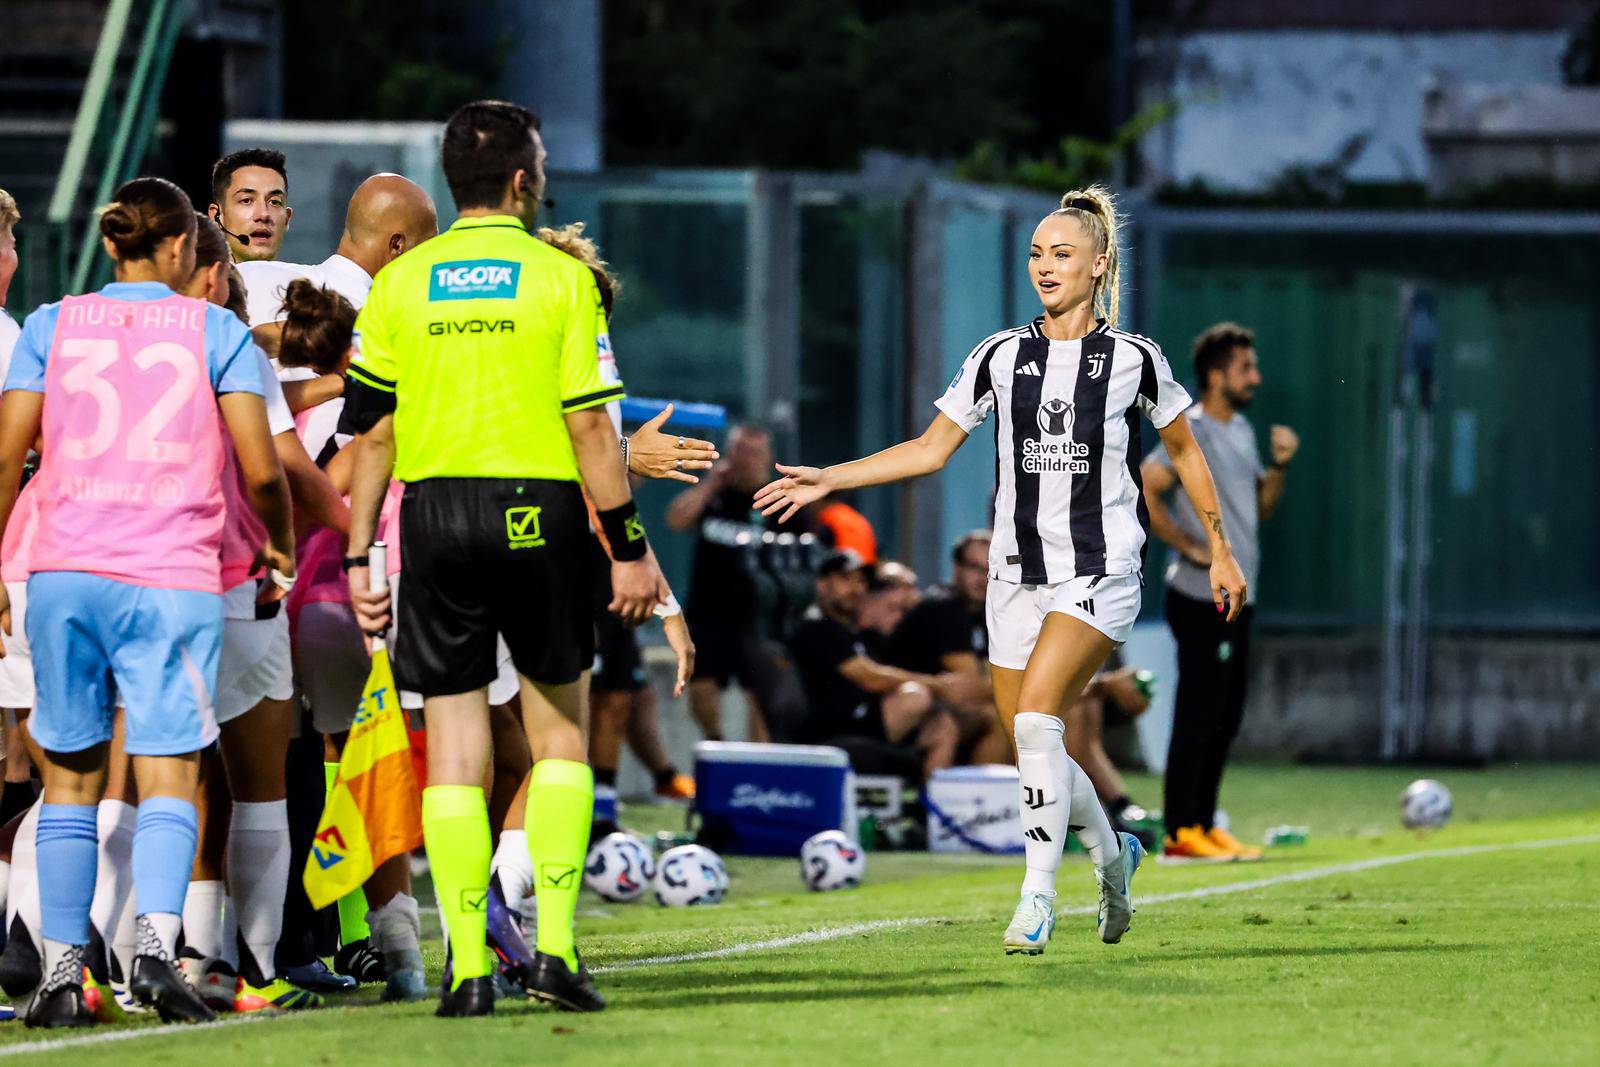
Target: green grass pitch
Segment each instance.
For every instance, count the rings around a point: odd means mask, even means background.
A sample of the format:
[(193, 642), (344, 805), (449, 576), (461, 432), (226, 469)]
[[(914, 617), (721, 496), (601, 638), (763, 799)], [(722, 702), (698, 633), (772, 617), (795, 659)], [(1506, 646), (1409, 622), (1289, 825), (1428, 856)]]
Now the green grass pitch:
[[(649, 903), (619, 906), (584, 897), (579, 940), (612, 1007), (601, 1016), (573, 1016), (514, 1002), (483, 1020), (435, 1020), (431, 1004), (382, 1008), (370, 988), (320, 1012), (186, 1030), (145, 1024), (67, 1037), (61, 1045), (14, 1022), (0, 1027), (0, 1054), (31, 1063), (210, 1063), (235, 1067), (507, 1063), (952, 1064), (1414, 1064), (1600, 1064), (1600, 767), (1534, 766), (1431, 772), (1454, 790), (1456, 818), (1445, 830), (1422, 838), (1398, 827), (1396, 797), (1416, 770), (1240, 766), (1230, 773), (1224, 796), (1241, 837), (1258, 839), (1265, 825), (1282, 822), (1310, 825), (1311, 844), (1271, 850), (1263, 863), (1199, 868), (1146, 864), (1134, 883), (1138, 915), (1122, 945), (1105, 947), (1094, 934), (1092, 871), (1082, 859), (1068, 860), (1060, 879), (1062, 918), (1047, 955), (1035, 958), (1002, 956), (999, 938), (1014, 904), (1020, 859), (874, 853), (863, 888), (832, 894), (806, 894), (793, 861), (730, 858), (730, 899), (720, 907), (668, 910)], [(622, 821), (650, 831), (672, 823), (671, 809), (632, 806)], [(1160, 784), (1135, 778), (1135, 796), (1155, 800)]]

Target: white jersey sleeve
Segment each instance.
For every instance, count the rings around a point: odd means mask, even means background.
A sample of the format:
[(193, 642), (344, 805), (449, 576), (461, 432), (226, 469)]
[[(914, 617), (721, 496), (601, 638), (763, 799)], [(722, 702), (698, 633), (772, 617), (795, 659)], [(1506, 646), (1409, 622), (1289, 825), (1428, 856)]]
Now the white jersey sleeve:
[(1164, 429), (1193, 404), (1192, 398), (1174, 377), (1169, 362), (1156, 344), (1141, 337), (1135, 345), (1144, 360), (1136, 402), (1157, 429)]
[(275, 437), (280, 434), (296, 430), (294, 418), (287, 402), (280, 380), (273, 370), (271, 362), (262, 350), (258, 348), (256, 350), (260, 363), (264, 399), (266, 404), (270, 435)]
[(999, 335), (985, 339), (971, 352), (957, 372), (946, 391), (935, 403), (936, 408), (969, 434), (984, 422), (993, 409), (996, 398), (988, 364), (1001, 339)]
[(4, 309), (0, 307), (0, 382), (4, 381), (9, 369), (12, 353), (21, 331), (19, 326)]
[(282, 308), (285, 288), (296, 278), (313, 276), (313, 269), (310, 265), (265, 261), (249, 261), (236, 264), (246, 288), (246, 308), (249, 325), (253, 327), (280, 321), (285, 317)]

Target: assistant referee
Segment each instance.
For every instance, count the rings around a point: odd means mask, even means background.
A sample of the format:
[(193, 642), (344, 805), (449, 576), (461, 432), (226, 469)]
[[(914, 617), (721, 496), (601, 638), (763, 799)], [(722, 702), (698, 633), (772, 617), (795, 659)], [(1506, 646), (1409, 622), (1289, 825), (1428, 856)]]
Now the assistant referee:
[(570, 1009), (595, 1011), (605, 1007), (575, 952), (573, 922), (592, 816), (594, 780), (586, 761), (586, 698), (581, 676), (593, 657), (588, 521), (578, 481), (586, 486), (614, 557), (612, 610), (637, 625), (668, 592), (634, 507), (620, 445), (603, 405), (622, 396), (621, 385), (600, 367), (604, 319), (596, 283), (587, 267), (529, 233), (544, 194), (544, 152), (535, 115), (513, 103), (475, 102), (455, 112), (444, 131), (441, 163), (461, 218), (448, 231), (393, 261), (379, 273), (357, 321), (356, 354), (348, 371), (344, 428), (356, 434), (348, 559), (352, 600), (364, 630), (375, 635), (388, 626), (389, 597), (368, 592), (366, 560), (391, 475), (405, 485), (400, 524), (405, 595), (398, 615), (394, 648), (396, 683), (423, 694), (428, 741), (428, 785), (422, 797), (427, 853), (453, 951), (453, 980), (441, 996), (440, 1016), (492, 1013), (492, 961), (484, 944), (492, 837), (482, 788), (491, 755), (487, 685), (496, 675), (496, 633), (504, 636), (520, 678), (523, 721), (534, 758), (525, 816), (540, 920), (530, 994)]

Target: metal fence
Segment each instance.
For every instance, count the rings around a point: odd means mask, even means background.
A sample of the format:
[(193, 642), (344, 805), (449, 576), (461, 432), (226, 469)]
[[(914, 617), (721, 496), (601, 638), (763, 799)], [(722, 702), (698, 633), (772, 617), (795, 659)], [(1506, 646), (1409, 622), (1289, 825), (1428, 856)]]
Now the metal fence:
[[(1206, 324), (1232, 318), (1256, 329), (1265, 383), (1250, 414), (1261, 436), (1274, 421), (1295, 425), (1304, 441), (1281, 512), (1265, 526), (1260, 620), (1272, 629), (1331, 630), (1380, 627), (1399, 582), (1417, 587), (1402, 606), (1442, 629), (1600, 632), (1600, 457), (1594, 413), (1600, 409), (1600, 215), (1179, 210), (1133, 202), (1123, 307), (1126, 325), (1160, 340), (1184, 377), (1189, 342)], [(921, 431), (937, 397), (971, 347), (993, 331), (1031, 319), (1037, 307), (1025, 271), (1028, 234), (1055, 199), (1036, 193), (978, 187), (903, 171), (838, 175), (643, 170), (551, 175), (554, 221), (584, 220), (624, 282), (612, 331), (631, 392), (726, 404), (732, 417), (772, 428), (781, 457), (822, 465), (871, 451)], [(434, 189), (450, 222), (431, 142), (414, 127), (368, 127), (360, 135), (286, 123), (232, 124), (227, 141), (283, 144), (300, 191), (285, 258), (319, 260), (332, 249), (344, 200), (370, 166), (404, 170)], [(857, 494), (888, 552), (910, 561), (927, 580), (944, 576), (947, 544), (989, 519), (994, 463), (992, 436), (980, 430), (939, 478)], [(1408, 294), (1423, 294), (1435, 312), (1428, 367), (1402, 360)], [(663, 558), (675, 582), (686, 580), (687, 539), (661, 538)], [(671, 488), (653, 485), (641, 497), (657, 529)], [(1161, 550), (1153, 549), (1147, 612), (1159, 610)]]

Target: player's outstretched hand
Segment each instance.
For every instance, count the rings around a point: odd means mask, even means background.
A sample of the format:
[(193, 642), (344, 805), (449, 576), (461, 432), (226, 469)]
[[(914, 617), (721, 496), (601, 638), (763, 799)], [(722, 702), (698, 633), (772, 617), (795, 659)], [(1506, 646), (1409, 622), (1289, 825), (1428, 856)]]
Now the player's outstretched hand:
[(698, 477), (688, 472), (708, 470), (720, 456), (712, 442), (665, 433), (661, 429), (673, 412), (675, 406), (669, 403), (658, 415), (640, 427), (628, 440), (628, 464), (630, 473), (641, 477), (673, 480), (693, 484), (699, 481)]
[(1225, 616), (1226, 621), (1234, 621), (1239, 615), (1245, 602), (1246, 592), (1246, 581), (1238, 564), (1231, 551), (1213, 559), (1209, 574), (1214, 603)]
[(775, 469), (785, 476), (771, 482), (755, 494), (753, 506), (767, 516), (780, 512), (779, 523), (785, 522), (802, 508), (828, 495), (829, 488), (825, 471), (821, 468), (775, 464)]
[(668, 643), (677, 657), (678, 666), (674, 692), (674, 697), (680, 697), (693, 674), (696, 654), (696, 648), (690, 634), (684, 614), (680, 612), (663, 619), (663, 630)]
[(358, 566), (347, 572), (352, 606), (358, 623), (363, 633), (373, 637), (382, 635), (389, 629), (391, 622), (391, 596), (387, 588), (381, 591), (372, 591), (369, 580), (370, 575), (368, 566)]

